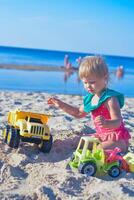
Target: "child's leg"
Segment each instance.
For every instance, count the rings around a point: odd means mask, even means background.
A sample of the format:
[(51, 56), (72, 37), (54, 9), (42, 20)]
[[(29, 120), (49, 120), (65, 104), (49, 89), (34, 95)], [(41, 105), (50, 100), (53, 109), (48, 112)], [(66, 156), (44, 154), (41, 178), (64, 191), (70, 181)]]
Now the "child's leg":
[(128, 148), (128, 146), (126, 142), (127, 141), (122, 140), (118, 141), (114, 141), (108, 140), (109, 141), (102, 142), (101, 145), (98, 146), (98, 148), (103, 148), (104, 150), (113, 149), (116, 147), (120, 148), (123, 153), (127, 153), (126, 152)]

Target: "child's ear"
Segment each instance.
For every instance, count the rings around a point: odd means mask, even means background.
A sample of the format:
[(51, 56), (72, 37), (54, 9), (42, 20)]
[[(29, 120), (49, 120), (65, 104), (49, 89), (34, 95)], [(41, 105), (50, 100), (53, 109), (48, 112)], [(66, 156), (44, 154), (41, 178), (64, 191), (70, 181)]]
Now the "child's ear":
[(108, 80), (108, 75), (107, 74), (104, 76), (105, 80)]
[(106, 85), (108, 82), (108, 75), (106, 75), (104, 76), (105, 82)]

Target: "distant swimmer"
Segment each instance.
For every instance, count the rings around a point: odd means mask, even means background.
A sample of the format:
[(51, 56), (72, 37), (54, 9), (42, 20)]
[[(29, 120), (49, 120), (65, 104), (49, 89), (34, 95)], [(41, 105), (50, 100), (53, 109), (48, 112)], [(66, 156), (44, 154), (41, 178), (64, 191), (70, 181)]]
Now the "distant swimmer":
[(69, 62), (69, 56), (66, 54), (64, 58), (64, 67), (66, 68)]
[(119, 80), (120, 79), (124, 76), (124, 68), (121, 64), (121, 66), (118, 66), (116, 72), (116, 76)]
[(65, 70), (64, 75), (64, 82), (68, 82), (67, 81), (72, 74), (73, 74), (73, 70)]
[(76, 60), (77, 64), (78, 62), (78, 68), (80, 66), (82, 59), (82, 57), (80, 55)]

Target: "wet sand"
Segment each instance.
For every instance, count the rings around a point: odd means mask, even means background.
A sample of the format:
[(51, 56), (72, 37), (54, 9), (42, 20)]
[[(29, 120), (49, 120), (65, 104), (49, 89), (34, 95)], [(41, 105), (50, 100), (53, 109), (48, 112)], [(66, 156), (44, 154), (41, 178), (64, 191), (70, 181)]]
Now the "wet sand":
[[(34, 65), (36, 66), (30, 65), (4, 65), (0, 64), (0, 69), (9, 69), (24, 70), (39, 71), (65, 71), (66, 69), (65, 70), (64, 66), (46, 66), (48, 65), (42, 66), (38, 66)], [(76, 67), (72, 67), (72, 70), (76, 70), (77, 72), (77, 68)]]

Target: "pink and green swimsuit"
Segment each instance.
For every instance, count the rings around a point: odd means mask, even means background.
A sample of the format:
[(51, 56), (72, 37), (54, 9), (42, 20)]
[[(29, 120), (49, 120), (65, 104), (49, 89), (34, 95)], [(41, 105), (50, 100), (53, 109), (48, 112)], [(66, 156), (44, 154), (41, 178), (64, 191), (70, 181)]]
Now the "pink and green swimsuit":
[[(91, 105), (91, 100), (93, 96), (93, 94), (90, 94), (90, 93), (84, 97), (84, 111), (87, 112), (91, 112), (91, 117), (92, 115), (93, 121), (97, 116), (101, 115), (106, 119), (111, 119), (109, 111), (105, 105), (105, 101), (109, 98), (113, 96), (114, 96), (118, 99), (120, 107), (121, 108), (123, 107), (124, 103), (124, 96), (121, 94), (113, 90), (107, 89), (106, 89), (101, 96), (99, 101), (97, 105)], [(131, 137), (128, 131), (125, 127), (122, 119), (121, 125), (117, 128), (112, 128), (114, 129), (108, 128), (103, 128), (99, 126), (99, 124), (94, 121), (95, 129), (96, 127), (96, 133), (93, 135), (98, 138), (99, 138), (99, 140), (103, 142), (109, 140), (115, 141), (124, 140), (128, 146), (128, 142)]]

